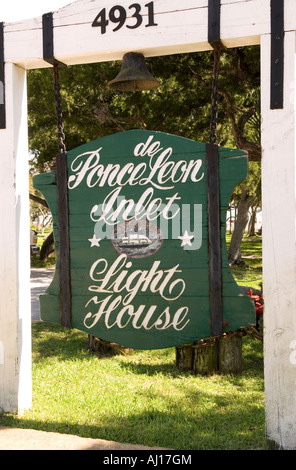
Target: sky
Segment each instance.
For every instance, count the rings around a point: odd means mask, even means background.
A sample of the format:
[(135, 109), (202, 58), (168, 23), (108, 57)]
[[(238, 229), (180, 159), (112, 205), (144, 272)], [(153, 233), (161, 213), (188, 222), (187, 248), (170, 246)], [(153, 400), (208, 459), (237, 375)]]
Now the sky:
[[(70, 3), (73, 3), (74, 0), (7, 0), (4, 5), (0, 7), (0, 21), (7, 22), (12, 22), (36, 17), (40, 16), (44, 13), (55, 11)], [(1, 4), (4, 4), (4, 0), (2, 0)]]

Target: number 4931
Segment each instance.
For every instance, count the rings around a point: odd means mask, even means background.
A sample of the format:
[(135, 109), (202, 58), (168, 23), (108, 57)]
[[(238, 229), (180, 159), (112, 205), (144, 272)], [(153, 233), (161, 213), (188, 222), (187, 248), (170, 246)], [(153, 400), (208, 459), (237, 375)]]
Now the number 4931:
[[(141, 26), (143, 22), (143, 16), (141, 4), (134, 3), (128, 7), (129, 13), (123, 6), (117, 5), (113, 6), (109, 11), (108, 18), (107, 17), (106, 8), (103, 8), (98, 14), (92, 23), (92, 27), (101, 27), (101, 34), (105, 34), (109, 21), (117, 25), (113, 29), (114, 32), (117, 31), (124, 26), (128, 18), (129, 24), (126, 24), (126, 27), (130, 29), (135, 29)], [(157, 26), (154, 20), (154, 2), (150, 2), (145, 5), (147, 9), (145, 16), (148, 15), (148, 21), (145, 27)]]

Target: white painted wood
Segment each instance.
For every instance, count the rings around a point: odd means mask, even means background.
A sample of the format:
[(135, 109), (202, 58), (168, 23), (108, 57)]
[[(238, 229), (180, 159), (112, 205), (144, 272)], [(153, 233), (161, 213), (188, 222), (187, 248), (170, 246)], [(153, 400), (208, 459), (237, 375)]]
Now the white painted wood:
[(8, 24), (4, 24), (4, 50), (5, 62), (17, 64), (26, 69), (42, 67), (47, 67), (48, 65), (43, 60), (42, 23), (42, 16), (31, 20), (25, 20), (21, 22), (12, 23)]
[[(296, 97), (295, 84), (295, 45), (296, 15), (295, 0), (285, 0), (285, 106), (283, 110), (270, 110), (270, 0), (221, 0), (221, 38), (228, 48), (262, 43), (262, 141), (263, 149), (262, 176), (263, 198), (263, 269), (265, 309), (264, 324), (266, 423), (267, 438), (283, 449), (296, 449), (296, 235), (296, 151), (295, 116)], [(6, 70), (7, 116), (7, 130), (0, 130), (0, 141), (3, 154), (0, 176), (0, 220), (5, 222), (0, 229), (0, 256), (2, 267), (0, 274), (0, 407), (6, 411), (20, 410), (30, 406), (31, 396), (29, 278), (29, 232), (26, 167), (27, 159), (25, 73), (16, 64), (26, 69), (50, 66), (43, 61), (42, 32), (42, 17), (5, 25), (4, 34)], [(196, 52), (210, 49), (207, 40), (207, 0), (154, 0), (156, 27), (145, 28), (145, 19), (140, 27), (132, 30), (125, 27), (114, 33), (109, 26), (105, 35), (91, 25), (97, 13), (104, 7), (108, 10), (117, 3), (127, 8), (134, 2), (123, 0), (119, 2), (95, 0), (79, 0), (54, 13), (54, 56), (68, 65), (121, 59), (125, 52), (137, 51), (151, 57), (186, 52)], [(137, 0), (143, 10), (149, 0)]]
[(12, 64), (7, 64), (5, 68), (6, 86), (6, 113), (7, 126), (6, 130), (0, 130), (1, 154), (0, 193), (0, 257), (1, 261), (0, 280), (0, 336), (2, 361), (0, 361), (0, 409), (9, 412), (19, 412), (31, 406), (31, 323), (29, 229), (28, 176), (27, 108), (25, 71), (21, 68)]
[[(122, 59), (124, 53), (132, 51), (141, 52), (147, 57), (157, 56), (187, 52), (201, 51), (210, 49), (207, 39), (207, 26), (208, 4), (207, 0), (187, 0), (183, 2), (176, 0), (154, 0), (155, 20), (158, 26), (146, 27), (147, 19), (147, 0), (139, 0), (143, 14), (143, 23), (138, 29), (129, 29), (125, 26), (116, 32), (112, 31), (114, 25), (110, 23), (105, 34), (101, 34), (100, 29), (91, 26), (94, 19), (104, 6), (109, 13), (111, 7), (119, 4), (126, 8), (128, 15), (127, 24), (131, 25), (135, 24), (135, 19), (130, 17), (134, 10), (127, 8), (134, 3), (130, 0), (122, 0), (118, 2), (107, 0), (103, 3), (99, 0), (80, 0), (68, 5), (54, 13), (54, 28), (55, 58), (68, 65), (115, 60)], [(231, 47), (260, 44), (260, 35), (270, 33), (270, 0), (221, 0), (221, 36), (225, 45)], [(49, 66), (42, 60), (42, 17), (5, 25), (5, 60), (19, 65), (27, 69)], [(285, 0), (287, 30), (296, 29), (296, 17), (295, 0)]]
[(0, 365), (4, 365), (4, 346), (2, 341), (0, 341)]
[[(56, 33), (56, 49), (61, 61), (67, 60), (72, 50), (71, 46), (65, 38), (65, 34), (75, 37), (79, 26), (79, 44), (76, 51), (81, 53), (74, 59), (80, 61), (88, 57), (91, 62), (96, 61), (121, 59), (125, 52), (132, 51), (142, 52), (146, 56), (154, 56), (180, 52), (180, 51), (189, 52), (196, 50), (199, 42), (198, 50), (210, 49), (207, 40), (207, 1), (203, 0), (196, 1), (192, 0), (182, 3), (177, 0), (168, 1), (164, 0), (155, 1), (155, 21), (158, 25), (147, 28), (147, 9), (144, 5), (148, 2), (144, 0), (139, 2), (145, 15), (141, 26), (136, 29), (129, 29), (124, 26), (118, 31), (113, 32), (113, 24), (108, 25), (106, 33), (101, 35), (100, 28), (91, 27), (93, 21), (102, 8), (102, 2), (96, 1), (91, 3), (91, 8), (83, 8), (84, 13), (81, 19), (79, 14), (72, 15), (67, 11), (65, 15), (57, 13), (55, 17)], [(123, 0), (119, 3), (128, 10), (128, 6), (134, 3), (129, 0)], [(84, 0), (73, 3), (72, 9), (76, 11), (80, 5), (84, 5)], [(115, 2), (108, 0), (104, 5), (108, 12)], [(68, 22), (71, 17), (67, 31), (63, 28), (64, 22)], [(133, 25), (136, 20), (129, 18), (127, 24)]]
[(295, 31), (285, 34), (285, 89), (283, 110), (270, 110), (270, 36), (262, 36), (262, 144), (263, 148), (262, 171), (263, 221), (263, 287), (265, 304), (264, 309), (264, 336), (266, 427), (267, 438), (283, 449), (296, 449), (296, 363), (295, 359), (296, 345), (296, 204), (296, 132), (295, 128), (296, 108), (296, 91), (295, 87), (296, 73), (296, 42)]

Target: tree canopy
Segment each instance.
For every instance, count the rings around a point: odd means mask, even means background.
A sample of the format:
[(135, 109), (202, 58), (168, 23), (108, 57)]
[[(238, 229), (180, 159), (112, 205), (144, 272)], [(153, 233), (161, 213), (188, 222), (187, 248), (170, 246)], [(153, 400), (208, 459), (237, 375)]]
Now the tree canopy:
[[(148, 68), (161, 84), (160, 88), (145, 92), (114, 92), (106, 85), (119, 73), (121, 62), (109, 62), (65, 67), (59, 69), (63, 114), (63, 120), (66, 139), (65, 143), (68, 150), (100, 137), (121, 131), (133, 129), (143, 129), (156, 130), (178, 135), (203, 142), (208, 142), (210, 137), (211, 91), (213, 60), (212, 52), (182, 54), (146, 59)], [(252, 134), (251, 120), (256, 117), (260, 79), (260, 55), (258, 46), (225, 50), (221, 57), (221, 72), (219, 81), (218, 144), (222, 146), (233, 146), (249, 150), (250, 160), (260, 160), (260, 149)], [(29, 71), (28, 76), (29, 145), (33, 155), (32, 164), (38, 172), (48, 169), (58, 150), (56, 127), (56, 117), (52, 68)]]
[[(187, 54), (178, 54), (146, 59), (148, 69), (161, 84), (158, 89), (141, 92), (114, 92), (108, 86), (108, 82), (117, 76), (122, 62), (111, 62), (71, 66), (59, 69), (66, 149), (70, 150), (89, 141), (117, 132), (134, 129), (145, 129), (173, 134), (202, 142), (209, 142), (212, 99), (213, 61), (213, 51)], [(230, 263), (240, 262), (240, 244), (248, 218), (248, 211), (256, 199), (260, 188), (260, 166), (261, 156), (260, 133), (260, 48), (256, 46), (242, 48), (226, 49), (222, 51), (220, 69), (217, 132), (217, 145), (224, 147), (236, 147), (248, 151), (250, 165), (249, 178), (235, 189), (232, 199), (241, 203), (239, 214), (242, 223), (236, 225), (229, 254)], [(32, 173), (48, 171), (53, 164), (58, 151), (57, 122), (52, 68), (29, 71), (28, 78), (29, 147), (32, 155), (31, 163)]]

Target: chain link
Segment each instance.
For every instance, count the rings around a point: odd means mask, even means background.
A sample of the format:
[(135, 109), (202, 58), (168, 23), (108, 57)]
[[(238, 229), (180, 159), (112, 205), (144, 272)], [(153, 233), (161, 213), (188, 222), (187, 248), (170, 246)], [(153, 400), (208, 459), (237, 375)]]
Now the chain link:
[(214, 47), (214, 63), (213, 70), (212, 93), (212, 100), (211, 115), (211, 119), (210, 130), (211, 128), (210, 143), (215, 144), (217, 140), (217, 129), (218, 107), (218, 82), (220, 71), (220, 67), (221, 45), (219, 44)]
[(62, 153), (66, 153), (66, 147), (64, 142), (65, 138), (62, 116), (62, 111), (61, 96), (60, 91), (59, 76), (58, 65), (54, 64), (53, 68), (54, 82), (55, 99), (56, 105), (57, 127), (57, 132), (59, 144), (58, 143), (59, 152)]

